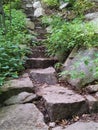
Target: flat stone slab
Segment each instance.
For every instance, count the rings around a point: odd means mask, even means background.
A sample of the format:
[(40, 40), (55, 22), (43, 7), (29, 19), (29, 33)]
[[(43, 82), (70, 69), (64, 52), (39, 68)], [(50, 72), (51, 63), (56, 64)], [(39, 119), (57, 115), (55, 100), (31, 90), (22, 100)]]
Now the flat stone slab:
[(57, 59), (53, 58), (28, 58), (26, 62), (26, 68), (32, 69), (39, 68), (46, 68), (54, 65), (57, 61)]
[(32, 82), (29, 77), (24, 76), (24, 77), (18, 79), (14, 79), (6, 82), (6, 84), (4, 84), (4, 87), (3, 85), (1, 89), (2, 93), (0, 95), (0, 102), (2, 102), (7, 99), (14, 95), (20, 94), (19, 93), (24, 91), (27, 92), (33, 92), (34, 91), (34, 87)]
[(54, 68), (52, 67), (50, 67), (45, 69), (41, 69), (31, 70), (30, 73), (30, 78), (31, 78), (33, 82), (42, 84), (47, 83), (45, 84), (53, 85), (57, 83), (56, 72)]
[(54, 130), (98, 130), (98, 123), (96, 122), (91, 121), (89, 122), (78, 122), (71, 125), (66, 128), (59, 127), (51, 129)]
[(63, 119), (71, 117), (75, 115), (80, 115), (87, 112), (88, 110), (88, 105), (85, 100), (81, 95), (77, 94), (71, 90), (69, 90), (66, 88), (59, 86), (48, 86), (50, 87), (43, 88), (41, 92), (40, 92), (42, 96), (45, 103), (45, 106), (47, 110), (51, 121), (54, 121)]
[(7, 105), (19, 104), (30, 103), (34, 101), (36, 98), (37, 100), (37, 98), (36, 94), (26, 92), (22, 92), (17, 95), (13, 96), (5, 101), (4, 104)]
[(11, 106), (3, 107), (0, 110), (0, 129), (3, 130), (48, 130), (48, 129), (45, 123), (44, 124), (44, 119), (42, 113), (38, 110), (34, 104), (29, 104), (30, 103), (26, 104), (12, 105)]

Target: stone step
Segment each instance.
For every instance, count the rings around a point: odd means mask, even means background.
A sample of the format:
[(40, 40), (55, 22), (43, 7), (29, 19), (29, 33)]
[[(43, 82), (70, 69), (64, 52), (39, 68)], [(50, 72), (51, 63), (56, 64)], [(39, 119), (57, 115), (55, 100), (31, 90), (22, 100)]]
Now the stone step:
[(31, 50), (31, 54), (28, 55), (29, 58), (33, 58), (31, 57), (36, 58), (40, 58), (49, 57), (46, 55), (45, 48), (44, 46), (35, 46), (37, 47), (32, 47)]
[(54, 65), (57, 61), (57, 59), (55, 58), (28, 58), (26, 61), (25, 66), (26, 68), (31, 69), (44, 68), (51, 67), (49, 66), (54, 66)]
[(34, 92), (34, 87), (32, 82), (29, 77), (21, 77), (21, 78), (10, 80), (5, 83), (2, 87), (1, 89), (2, 93), (0, 95), (0, 103), (2, 103), (7, 99), (13, 96), (25, 91), (26, 92), (31, 92), (29, 93)]
[(33, 104), (27, 103), (29, 104), (21, 104), (13, 105), (5, 107), (0, 108), (0, 130), (48, 130), (48, 128), (46, 124), (44, 122), (44, 118), (41, 112), (37, 109), (35, 105)]
[(84, 97), (78, 94), (77, 94), (73, 91), (66, 88), (62, 87), (58, 85), (52, 85), (50, 86), (45, 88), (45, 87), (40, 90), (40, 96), (42, 96), (45, 106), (46, 109), (50, 118), (50, 121), (54, 121), (63, 119), (70, 118), (73, 116), (78, 115), (82, 115), (83, 113), (87, 113), (89, 109), (88, 106), (88, 105)]
[(43, 69), (39, 69), (31, 70), (30, 73), (30, 77), (31, 79), (34, 83), (45, 84), (45, 83), (51, 85), (57, 84), (56, 72), (54, 68), (52, 67), (48, 67), (50, 68)]

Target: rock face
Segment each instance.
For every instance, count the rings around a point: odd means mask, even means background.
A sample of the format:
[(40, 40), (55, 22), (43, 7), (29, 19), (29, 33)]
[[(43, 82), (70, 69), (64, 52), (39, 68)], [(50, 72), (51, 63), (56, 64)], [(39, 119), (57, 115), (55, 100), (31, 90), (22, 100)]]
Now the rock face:
[[(64, 68), (63, 71), (67, 71), (68, 73), (68, 75), (67, 75), (63, 78), (67, 79), (68, 82), (72, 85), (78, 87), (76, 88), (80, 88), (87, 84), (96, 80), (97, 80), (97, 77), (95, 76), (94, 75), (96, 71), (95, 68), (96, 68), (96, 64), (94, 62), (95, 57), (95, 53), (98, 53), (98, 49), (93, 48), (91, 49), (87, 49), (89, 50), (83, 49), (73, 51), (75, 50), (73, 50), (71, 54), (70, 54), (68, 58), (65, 62), (64, 64)], [(72, 78), (70, 73), (74, 73), (73, 74), (75, 73), (77, 75), (76, 78)]]
[(31, 70), (30, 74), (30, 78), (31, 78), (33, 82), (42, 84), (46, 83), (50, 85), (52, 85), (57, 83), (56, 72), (54, 68), (52, 67), (48, 67), (50, 68), (43, 69)]
[(36, 105), (30, 104), (26, 104), (22, 105), (22, 104), (20, 105), (13, 105), (6, 107), (1, 108), (0, 111), (0, 129), (3, 130), (48, 130), (48, 129), (43, 120), (43, 116), (40, 112), (35, 106)]
[(11, 80), (5, 83), (7, 84), (4, 84), (4, 87), (3, 85), (1, 89), (2, 93), (0, 95), (0, 102), (2, 102), (7, 99), (14, 95), (20, 94), (19, 93), (24, 91), (29, 92), (33, 92), (34, 91), (34, 87), (32, 83), (32, 82), (29, 77), (25, 77), (24, 75), (24, 78), (22, 78)]
[(19, 104), (29, 103), (34, 101), (37, 97), (36, 94), (25, 92), (21, 92), (20, 94), (13, 96), (5, 101), (4, 104), (6, 105)]
[(96, 122), (91, 121), (89, 122), (78, 122), (71, 125), (66, 128), (65, 129), (60, 127), (54, 128), (51, 130), (98, 130), (98, 123)]
[(51, 121), (54, 121), (67, 118), (70, 117), (72, 117), (74, 115), (80, 115), (87, 112), (88, 110), (88, 106), (85, 100), (81, 95), (77, 94), (70, 90), (69, 90), (66, 88), (58, 86), (50, 86), (46, 88), (43, 88), (42, 91), (42, 95), (43, 99), (45, 102), (45, 106), (49, 115)]

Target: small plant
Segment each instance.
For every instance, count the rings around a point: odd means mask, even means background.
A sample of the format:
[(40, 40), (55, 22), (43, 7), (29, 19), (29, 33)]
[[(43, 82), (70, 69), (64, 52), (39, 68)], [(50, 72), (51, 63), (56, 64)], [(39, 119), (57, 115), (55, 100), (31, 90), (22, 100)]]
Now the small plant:
[(55, 67), (56, 71), (59, 72), (60, 71), (62, 67), (62, 63), (58, 62), (59, 63), (56, 63), (54, 67)]
[(43, 2), (47, 4), (47, 5), (51, 7), (58, 6), (59, 5), (59, 1), (57, 0), (43, 0)]
[(82, 15), (83, 14), (88, 10), (92, 8), (93, 6), (94, 8), (94, 3), (88, 0), (76, 0), (73, 4), (73, 10), (75, 10), (76, 14)]

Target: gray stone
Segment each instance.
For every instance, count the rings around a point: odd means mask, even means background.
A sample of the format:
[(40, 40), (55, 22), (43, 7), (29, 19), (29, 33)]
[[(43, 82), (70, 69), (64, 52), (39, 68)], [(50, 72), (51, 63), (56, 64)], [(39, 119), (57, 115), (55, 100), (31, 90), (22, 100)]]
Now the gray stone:
[(26, 8), (32, 8), (33, 6), (33, 4), (26, 4)]
[(92, 20), (96, 18), (98, 18), (98, 12), (93, 12), (95, 13), (89, 13), (85, 15), (85, 18), (88, 20)]
[(31, 21), (27, 19), (26, 21), (26, 25), (28, 29), (34, 30), (35, 27), (34, 22)]
[(55, 85), (57, 86), (51, 86), (41, 89), (42, 93), (41, 91), (40, 93), (42, 96), (45, 103), (45, 108), (46, 108), (51, 121), (54, 121), (64, 119), (70, 117), (72, 117), (74, 115), (80, 115), (87, 112), (88, 110), (88, 106), (85, 100), (81, 95), (77, 94), (71, 90), (69, 90), (66, 88), (59, 86)]
[(58, 60), (55, 58), (28, 58), (26, 61), (26, 67), (29, 69), (44, 68), (48, 68), (46, 67), (53, 66)]
[(65, 128), (59, 127), (51, 129), (53, 130), (98, 130), (98, 123), (96, 122), (91, 121), (89, 122), (77, 122), (69, 126), (68, 126)]
[[(81, 49), (77, 50), (79, 49), (74, 49), (71, 53), (66, 61), (65, 60), (63, 71), (67, 71), (68, 73), (67, 75), (61, 76), (65, 79), (73, 86), (78, 87), (76, 88), (80, 88), (87, 84), (92, 82), (96, 80), (98, 80), (97, 76), (94, 75), (96, 71), (95, 69), (96, 67), (96, 63), (95, 65), (94, 61), (96, 57), (95, 58), (95, 53), (98, 53), (98, 49), (92, 48), (90, 49)], [(77, 75), (77, 76), (73, 78), (70, 76), (72, 75), (70, 74)]]
[(94, 113), (98, 112), (98, 100), (94, 97), (90, 95), (85, 95), (85, 99), (86, 98), (89, 105), (89, 112), (92, 113), (93, 112)]
[(54, 122), (50, 122), (49, 125), (50, 128), (54, 128), (56, 125), (56, 123)]
[(48, 26), (46, 29), (47, 33), (52, 33), (52, 26)]
[(69, 2), (67, 2), (62, 4), (61, 4), (59, 8), (61, 10), (65, 8), (69, 5)]
[(42, 7), (41, 4), (41, 2), (39, 1), (37, 1), (33, 3), (33, 8), (36, 8), (34, 9)]
[(56, 72), (54, 68), (52, 67), (48, 67), (50, 68), (43, 69), (31, 70), (30, 73), (30, 78), (31, 78), (33, 82), (42, 84), (46, 83), (47, 84), (52, 85), (57, 83)]
[(93, 25), (95, 33), (97, 33), (98, 35), (98, 17), (94, 19), (89, 22)]
[(39, 8), (37, 8), (34, 12), (34, 17), (38, 17), (37, 18), (44, 15), (45, 13), (43, 8), (41, 7)]
[(29, 92), (33, 92), (34, 91), (34, 87), (32, 83), (32, 82), (29, 77), (23, 77), (25, 78), (21, 77), (23, 78), (15, 79), (11, 80), (6, 82), (2, 87), (1, 90), (2, 93), (0, 95), (0, 103), (1, 103), (5, 100), (11, 97), (11, 96), (19, 94), (19, 93), (24, 91)]
[(90, 85), (85, 88), (87, 89), (89, 93), (93, 93), (98, 92), (98, 84), (94, 85)]
[(6, 105), (19, 104), (29, 103), (34, 101), (37, 97), (36, 94), (26, 92), (22, 92), (17, 95), (13, 96), (5, 101), (4, 104)]
[(95, 33), (98, 33), (98, 12), (93, 12), (95, 13), (89, 13), (85, 15), (85, 19), (90, 21), (90, 22), (94, 29)]
[(48, 128), (44, 122), (44, 118), (41, 112), (37, 109), (35, 105), (31, 104), (21, 104), (19, 105), (13, 105), (5, 107), (2, 107), (0, 110), (0, 129), (3, 130), (48, 130)]
[(97, 93), (96, 91), (95, 96), (98, 100), (98, 92)]

